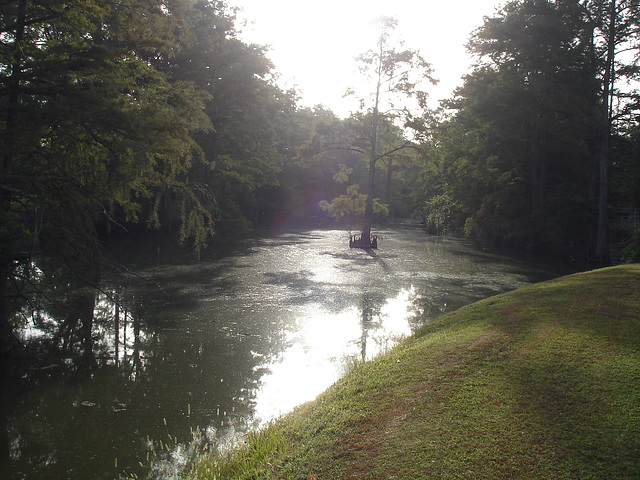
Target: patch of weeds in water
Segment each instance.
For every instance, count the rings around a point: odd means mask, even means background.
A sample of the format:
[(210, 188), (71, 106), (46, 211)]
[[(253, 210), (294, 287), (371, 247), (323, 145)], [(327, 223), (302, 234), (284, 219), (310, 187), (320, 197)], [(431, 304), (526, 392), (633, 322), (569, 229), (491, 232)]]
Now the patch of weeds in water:
[[(332, 463), (337, 455), (343, 454), (322, 446), (329, 445), (338, 437), (352, 431), (360, 429), (359, 421), (373, 406), (367, 392), (375, 391), (376, 378), (387, 371), (377, 371), (374, 364), (358, 355), (345, 358), (343, 377), (329, 390), (334, 397), (345, 390), (336, 390), (340, 384), (350, 393), (344, 397), (344, 403), (337, 401), (324, 405), (327, 394), (323, 394), (314, 402), (300, 406), (292, 413), (262, 429), (248, 432), (231, 448), (206, 452), (193, 464), (185, 477), (191, 480), (233, 479), (237, 480), (250, 479), (289, 478), (288, 475), (303, 473), (305, 478), (320, 478), (316, 472), (329, 472), (322, 466)], [(307, 417), (305, 413), (310, 405), (315, 405), (321, 413), (316, 416)], [(356, 375), (359, 380), (351, 381)], [(315, 433), (309, 437), (310, 431)]]
[[(214, 447), (209, 433), (197, 428), (191, 430), (191, 439), (187, 442), (178, 442), (177, 438), (168, 433), (165, 438), (153, 439), (148, 436), (146, 438), (147, 451), (144, 459), (138, 462), (141, 471), (140, 475), (135, 472), (124, 472), (119, 478), (129, 480), (136, 480), (140, 478), (153, 479), (172, 479), (179, 478), (184, 470), (189, 468), (203, 452), (207, 452)], [(115, 461), (117, 469), (117, 458)]]
[(199, 456), (198, 460), (191, 465), (187, 475), (190, 480), (207, 480), (229, 478), (240, 480), (245, 479), (268, 478), (273, 468), (272, 459), (280, 454), (285, 450), (286, 444), (285, 437), (280, 429), (271, 427), (263, 430), (257, 430), (249, 432), (232, 448), (213, 452), (207, 452)]
[[(244, 418), (237, 416), (227, 416), (227, 412), (217, 409), (217, 415), (223, 417), (220, 421), (220, 429), (211, 426), (204, 429), (191, 426), (191, 404), (187, 405), (187, 420), (189, 432), (189, 437), (184, 441), (180, 441), (177, 436), (172, 434), (165, 418), (163, 418), (164, 434), (159, 438), (151, 438), (148, 434), (145, 439), (146, 451), (145, 458), (138, 461), (139, 473), (133, 471), (117, 473), (115, 477), (124, 480), (136, 480), (143, 478), (150, 480), (172, 480), (190, 477), (204, 459), (224, 457), (236, 449), (238, 444), (242, 444), (248, 427)], [(113, 461), (118, 472), (118, 458)], [(198, 478), (216, 478), (213, 476), (197, 477)]]

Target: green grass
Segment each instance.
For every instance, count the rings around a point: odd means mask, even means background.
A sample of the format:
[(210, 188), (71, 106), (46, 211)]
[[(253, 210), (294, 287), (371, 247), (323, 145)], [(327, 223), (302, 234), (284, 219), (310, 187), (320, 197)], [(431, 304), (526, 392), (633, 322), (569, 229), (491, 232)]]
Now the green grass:
[(635, 264), (569, 276), (486, 299), (435, 320), (385, 355), (357, 366), (313, 402), (304, 405), (249, 439), (247, 445), (223, 458), (203, 457), (188, 478), (193, 479), (492, 479), (640, 479), (640, 265)]

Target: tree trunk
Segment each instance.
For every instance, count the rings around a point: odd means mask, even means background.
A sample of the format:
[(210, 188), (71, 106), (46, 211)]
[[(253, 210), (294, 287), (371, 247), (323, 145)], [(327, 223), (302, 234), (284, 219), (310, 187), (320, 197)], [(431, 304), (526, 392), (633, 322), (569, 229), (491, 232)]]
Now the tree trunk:
[(95, 292), (87, 288), (84, 288), (78, 301), (81, 325), (81, 330), (80, 334), (82, 345), (82, 363), (85, 368), (92, 366), (94, 362), (92, 330), (93, 330), (94, 313), (96, 301)]
[[(9, 423), (8, 419), (9, 413), (9, 401), (8, 397), (10, 388), (9, 381), (9, 370), (8, 359), (0, 356), (0, 465), (10, 465), (11, 451), (11, 443), (9, 439)], [(4, 473), (11, 478), (13, 472), (9, 471)]]
[(537, 114), (532, 117), (531, 138), (531, 147), (530, 151), (531, 157), (531, 201), (530, 212), (532, 216), (539, 210), (541, 202), (540, 193), (540, 171), (541, 167), (540, 163), (539, 140), (539, 117)]
[(9, 270), (7, 262), (3, 261), (0, 264), (0, 358), (10, 355), (11, 349), (11, 328), (9, 322), (8, 293), (9, 277)]
[(114, 348), (115, 366), (118, 367), (119, 365), (119, 341), (120, 319), (120, 296), (116, 294), (115, 299), (116, 297), (114, 320), (114, 328), (115, 332), (114, 339)]
[(598, 216), (596, 240), (596, 248), (594, 254), (595, 261), (608, 262), (610, 258), (607, 246), (608, 234), (608, 160), (612, 118), (612, 106), (610, 101), (616, 76), (614, 70), (616, 34), (616, 0), (611, 0), (609, 16), (608, 48), (603, 83), (600, 142), (598, 157), (599, 169)]
[(393, 158), (389, 157), (388, 161), (387, 172), (386, 184), (385, 199), (385, 203), (390, 204), (391, 202), (391, 188), (393, 169)]
[(599, 188), (598, 211), (598, 217), (596, 239), (596, 248), (594, 254), (595, 260), (606, 264), (609, 260), (608, 239), (608, 163), (609, 135), (603, 131), (600, 148), (599, 157)]
[(371, 245), (371, 233), (373, 214), (373, 200), (375, 185), (375, 170), (377, 159), (378, 128), (379, 114), (380, 93), (382, 82), (382, 43), (380, 46), (380, 54), (378, 58), (376, 93), (373, 111), (372, 126), (370, 141), (368, 189), (365, 210), (364, 221), (361, 236), (361, 241), (363, 246), (367, 247)]
[[(2, 175), (8, 175), (11, 170), (11, 166), (15, 152), (15, 139), (16, 135), (19, 100), (19, 81), (22, 70), (22, 44), (25, 35), (26, 13), (27, 0), (20, 0), (15, 25), (15, 41), (13, 47), (15, 54), (15, 59), (11, 67), (11, 73), (7, 83), (7, 90), (8, 102), (6, 111), (4, 149), (2, 156)], [(9, 310), (8, 306), (10, 281), (9, 276), (13, 259), (10, 246), (12, 240), (9, 233), (3, 233), (0, 242), (6, 250), (0, 253), (0, 307), (0, 356), (9, 355), (11, 348), (11, 328), (9, 324)], [(0, 216), (9, 217), (12, 203), (12, 196), (9, 189), (3, 188), (0, 194)], [(5, 185), (9, 181), (3, 178), (1, 183)]]
[[(588, 166), (589, 170), (588, 187), (588, 195), (589, 205), (595, 206), (598, 202), (599, 180), (599, 152), (600, 148), (599, 141), (595, 133), (589, 143), (589, 151)], [(590, 220), (588, 226), (588, 250), (589, 254), (596, 251), (597, 231), (597, 221)]]
[(370, 160), (369, 168), (368, 191), (365, 208), (364, 221), (361, 236), (361, 241), (363, 245), (371, 245), (371, 233), (373, 213), (373, 199), (375, 183), (375, 159), (373, 156)]

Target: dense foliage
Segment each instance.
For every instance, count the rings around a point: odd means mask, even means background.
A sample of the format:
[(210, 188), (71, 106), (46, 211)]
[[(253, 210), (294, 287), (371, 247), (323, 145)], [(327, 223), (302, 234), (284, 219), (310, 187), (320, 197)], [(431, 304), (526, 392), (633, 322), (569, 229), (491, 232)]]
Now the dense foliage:
[[(637, 33), (639, 8), (636, 1), (517, 0), (509, 3), (494, 17), (488, 18), (472, 37), (468, 48), (478, 57), (478, 64), (447, 104), (449, 114), (433, 132), (433, 146), (423, 172), (424, 215), (428, 226), (432, 231), (457, 230), (480, 239), (542, 251), (553, 251), (578, 257), (590, 256), (607, 262), (615, 237), (609, 236), (609, 212), (614, 206), (628, 218), (637, 212), (637, 161), (628, 147), (635, 144), (637, 97), (633, 81), (637, 79)], [(625, 166), (618, 170), (618, 161), (623, 159)]]
[(45, 1), (20, 0), (2, 2), (0, 21), (0, 107), (3, 115), (0, 223), (0, 297), (1, 351), (10, 350), (11, 335), (8, 319), (29, 292), (43, 287), (43, 277), (64, 270), (95, 286), (100, 272), (99, 234), (132, 232), (139, 223), (152, 228), (178, 229), (182, 241), (190, 241), (197, 251), (205, 246), (216, 228), (257, 216), (265, 190), (276, 185), (286, 151), (293, 106), (291, 95), (278, 90), (269, 77), (272, 68), (261, 47), (244, 44), (236, 38), (232, 13), (223, 2), (197, 0), (155, 1)]
[[(607, 261), (614, 241), (632, 238), (628, 218), (634, 218), (640, 201), (640, 164), (637, 113), (638, 2), (628, 0), (513, 0), (474, 33), (468, 46), (479, 62), (440, 113), (439, 122), (427, 111), (422, 81), (431, 81), (431, 69), (417, 52), (394, 46), (390, 35), (396, 22), (387, 18), (378, 43), (356, 61), (371, 78), (371, 97), (362, 99), (362, 110), (343, 120), (322, 106), (298, 107), (296, 92), (280, 90), (266, 48), (239, 40), (233, 11), (222, 1), (206, 0), (71, 0), (7, 0), (0, 3), (0, 158), (0, 352), (11, 350), (13, 317), (32, 291), (42, 290), (49, 276), (71, 276), (97, 286), (103, 265), (99, 240), (106, 235), (135, 235), (143, 228), (175, 232), (180, 240), (200, 252), (216, 233), (230, 234), (261, 223), (276, 231), (300, 222), (339, 221), (349, 228), (360, 228), (363, 210), (402, 218), (417, 213), (431, 233), (459, 232), (483, 240), (578, 257), (596, 256)], [(637, 252), (637, 234), (625, 253), (633, 259)]]

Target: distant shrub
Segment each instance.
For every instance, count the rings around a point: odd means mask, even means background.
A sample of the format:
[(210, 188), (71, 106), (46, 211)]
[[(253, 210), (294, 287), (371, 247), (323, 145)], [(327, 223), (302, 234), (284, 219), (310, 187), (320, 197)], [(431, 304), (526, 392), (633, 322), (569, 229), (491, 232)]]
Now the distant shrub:
[(459, 209), (458, 204), (447, 194), (437, 195), (426, 202), (424, 206), (424, 222), (426, 231), (433, 234), (444, 235), (455, 229), (453, 222), (454, 215)]
[(632, 235), (628, 246), (627, 247), (628, 250), (627, 263), (640, 263), (640, 229), (636, 229)]

